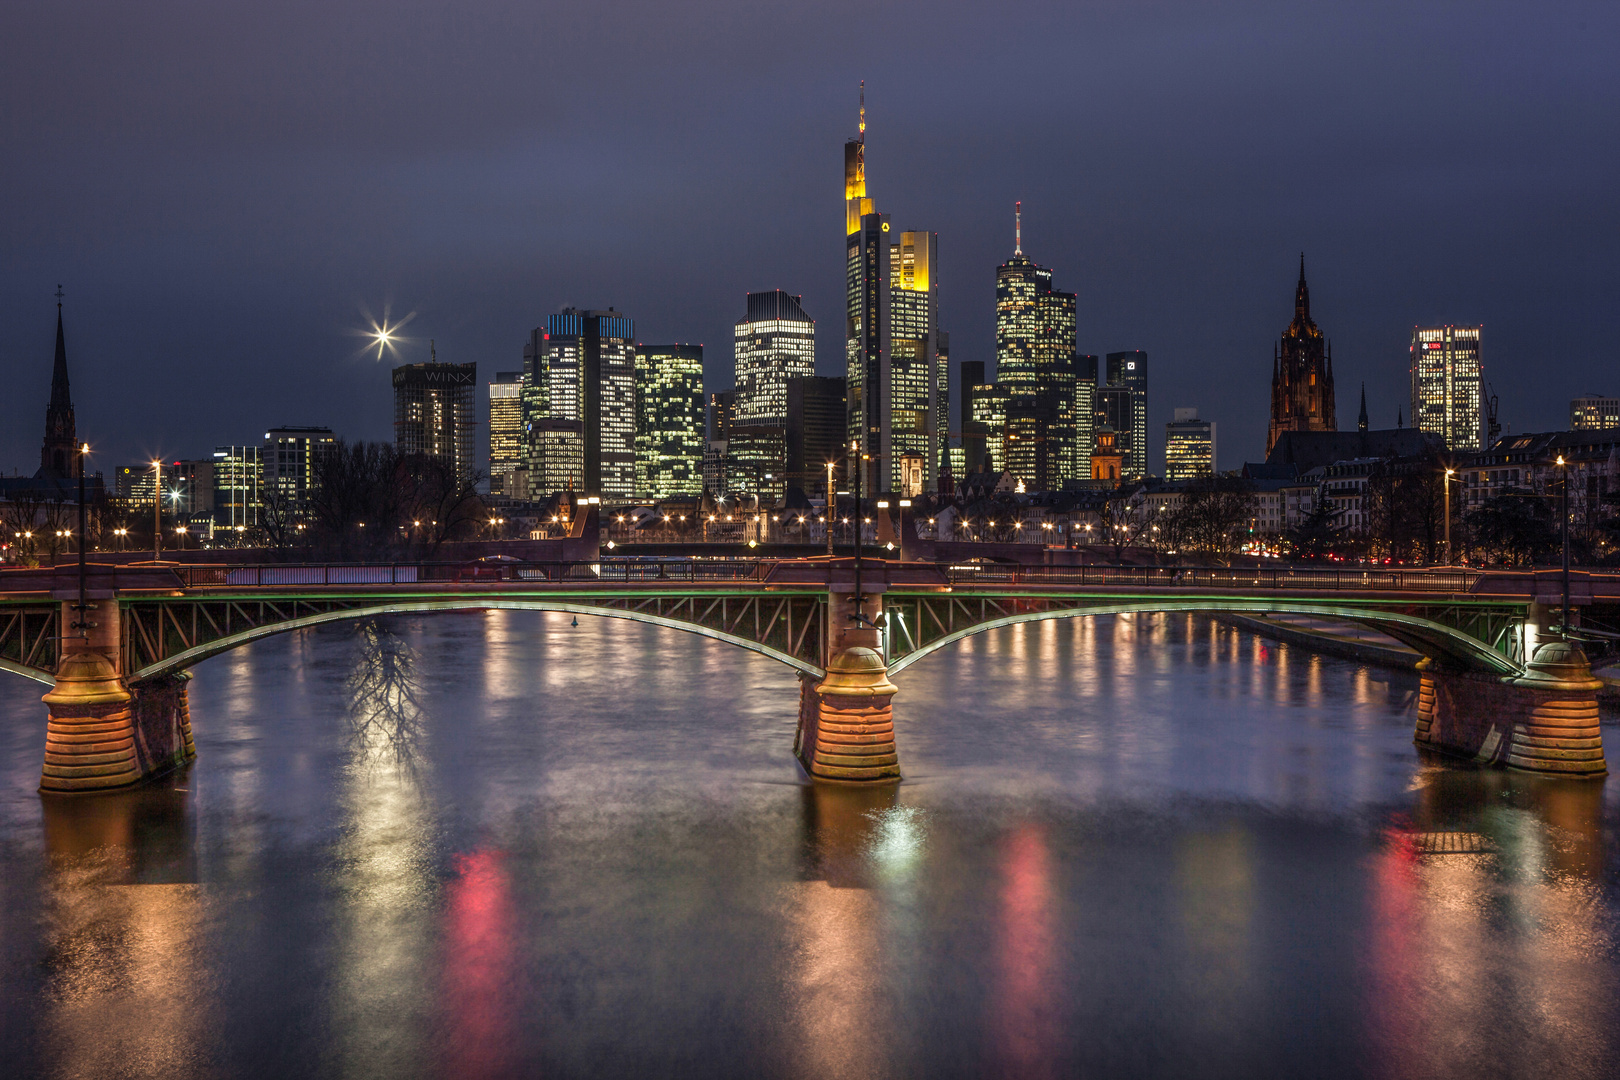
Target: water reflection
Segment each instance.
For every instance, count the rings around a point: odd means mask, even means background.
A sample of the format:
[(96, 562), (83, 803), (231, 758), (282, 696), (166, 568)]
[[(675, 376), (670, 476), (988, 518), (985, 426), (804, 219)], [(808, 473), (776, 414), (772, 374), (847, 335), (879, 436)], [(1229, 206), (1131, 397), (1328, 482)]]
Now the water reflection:
[(445, 1075), (473, 1079), (506, 1075), (512, 1066), (518, 1019), (518, 993), (523, 989), (518, 978), (517, 917), (503, 852), (485, 848), (454, 858), (454, 877), (445, 888), (440, 1010), (445, 1034), (442, 1056)]
[(176, 776), (167, 785), (79, 799), (42, 798), (45, 849), (50, 862), (45, 909), (48, 948), (43, 962), (45, 1011), (40, 1039), (64, 1076), (164, 1076), (193, 1070), (213, 1052), (209, 1041), (215, 1009), (207, 946), (208, 904), (197, 879), (194, 820), (187, 793)]
[(398, 766), (414, 767), (423, 734), (425, 714), (414, 654), (408, 641), (386, 619), (372, 618), (356, 624), (354, 658), (348, 678), (349, 706), (347, 712), (350, 737), (362, 764), (377, 764), (386, 760)]
[(1056, 1075), (1055, 1063), (1062, 1047), (1061, 1003), (1058, 998), (1058, 933), (1054, 903), (1051, 859), (1044, 826), (1028, 823), (1007, 836), (1002, 844), (997, 921), (994, 928), (996, 981), (992, 998), (992, 1032), (1002, 1076), (1034, 1078)]

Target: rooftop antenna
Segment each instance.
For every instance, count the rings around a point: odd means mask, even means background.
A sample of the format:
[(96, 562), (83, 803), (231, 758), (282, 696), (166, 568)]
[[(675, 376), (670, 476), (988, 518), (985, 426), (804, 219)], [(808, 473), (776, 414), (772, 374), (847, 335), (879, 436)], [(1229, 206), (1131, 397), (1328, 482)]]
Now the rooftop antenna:
[(59, 312), (62, 306), (62, 300), (64, 296), (62, 285), (58, 283), (58, 287), (54, 295), (57, 299)]
[(865, 109), (864, 100), (864, 80), (860, 81), (860, 104), (859, 127), (859, 140), (863, 146), (866, 127)]
[(1022, 255), (1021, 240), (1021, 201), (1015, 201), (1015, 257)]

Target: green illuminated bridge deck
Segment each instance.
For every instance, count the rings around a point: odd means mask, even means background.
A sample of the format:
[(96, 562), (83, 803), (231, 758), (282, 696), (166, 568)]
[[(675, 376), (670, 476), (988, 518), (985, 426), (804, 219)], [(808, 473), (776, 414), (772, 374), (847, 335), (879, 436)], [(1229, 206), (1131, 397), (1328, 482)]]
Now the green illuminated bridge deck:
[[(697, 633), (759, 652), (810, 675), (822, 675), (829, 642), (829, 597), (855, 591), (855, 561), (846, 558), (793, 560), (607, 560), (597, 563), (395, 564), (92, 566), (86, 594), (102, 609), (115, 602), (121, 622), (119, 668), (132, 683), (168, 674), (260, 637), (327, 622), (382, 614), (501, 609), (543, 610), (631, 619)], [(1127, 612), (1291, 613), (1366, 623), (1451, 668), (1511, 675), (1523, 672), (1527, 626), (1537, 609), (1561, 603), (1561, 579), (1556, 572), (1386, 571), (1291, 569), (946, 566), (864, 559), (860, 591), (880, 602), (884, 651), (893, 673), (946, 645), (986, 629), (1025, 621)], [(49, 684), (56, 667), (65, 609), (79, 595), (76, 567), (0, 572), (0, 667)], [(1573, 604), (1620, 604), (1620, 575), (1572, 576)]]

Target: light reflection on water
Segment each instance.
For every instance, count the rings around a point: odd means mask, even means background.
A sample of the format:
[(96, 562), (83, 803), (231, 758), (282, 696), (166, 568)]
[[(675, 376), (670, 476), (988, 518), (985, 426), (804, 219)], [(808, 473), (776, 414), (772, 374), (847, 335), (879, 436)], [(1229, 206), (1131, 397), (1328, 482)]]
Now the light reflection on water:
[[(902, 673), (896, 716), (906, 784), (876, 791), (801, 785), (789, 756), (797, 682), (763, 658), (657, 627), (529, 613), (493, 612), (329, 627), (267, 640), (201, 665), (191, 688), (198, 763), (164, 784), (107, 799), (41, 802), (34, 794), (44, 719), (36, 687), (0, 682), (0, 1056), (21, 1075), (259, 1076), (796, 1075), (1602, 1076), (1618, 1072), (1613, 787), (1463, 770), (1420, 759), (1411, 745), (1413, 677), (1310, 655), (1198, 617), (1164, 615), (1021, 624), (968, 640)], [(1444, 836), (1467, 836), (1471, 854), (1424, 854)]]

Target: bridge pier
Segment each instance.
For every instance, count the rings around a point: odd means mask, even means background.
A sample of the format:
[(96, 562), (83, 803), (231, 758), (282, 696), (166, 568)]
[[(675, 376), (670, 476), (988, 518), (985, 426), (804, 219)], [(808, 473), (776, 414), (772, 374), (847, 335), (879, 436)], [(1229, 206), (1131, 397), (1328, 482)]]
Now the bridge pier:
[(81, 635), (64, 635), (54, 686), (42, 699), (47, 707), (46, 745), (39, 791), (53, 794), (87, 794), (126, 788), (183, 764), (196, 757), (190, 725), (187, 685), (191, 675), (183, 672), (129, 686), (113, 658), (121, 657), (119, 617), (116, 602), (103, 599), (81, 615), (69, 602), (62, 603), (60, 626), (71, 628), (82, 622)]
[(887, 679), (887, 667), (880, 649), (879, 631), (850, 617), (858, 611), (875, 623), (881, 607), (882, 583), (868, 589), (857, 599), (852, 584), (834, 580), (830, 586), (826, 622), (826, 676), (820, 680), (801, 676), (801, 704), (794, 753), (809, 776), (818, 781), (852, 784), (886, 784), (901, 779), (893, 726), (892, 699), (898, 689)]
[(1577, 643), (1557, 640), (1540, 643), (1523, 676), (1508, 678), (1444, 670), (1428, 659), (1419, 663), (1421, 677), (1414, 740), (1421, 747), (1523, 771), (1574, 778), (1606, 775), (1596, 692), (1603, 684), (1592, 676), (1587, 658)]

